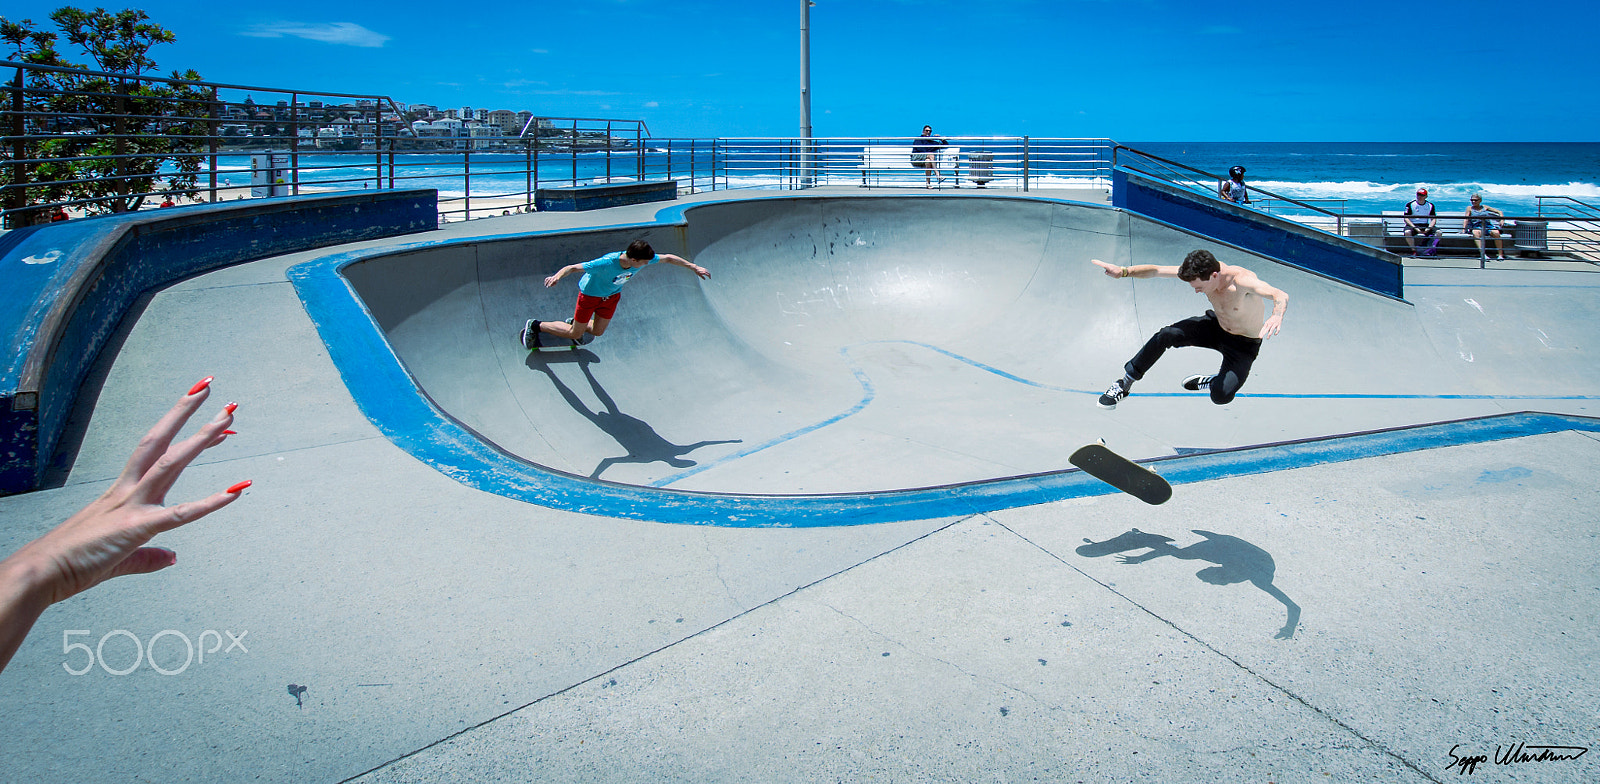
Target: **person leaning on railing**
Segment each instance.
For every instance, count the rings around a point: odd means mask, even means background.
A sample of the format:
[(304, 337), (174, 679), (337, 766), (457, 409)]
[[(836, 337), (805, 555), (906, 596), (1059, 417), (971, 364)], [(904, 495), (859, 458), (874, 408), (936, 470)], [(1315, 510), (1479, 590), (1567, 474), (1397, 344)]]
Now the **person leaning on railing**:
[(1219, 194), (1223, 199), (1231, 201), (1237, 204), (1251, 204), (1247, 189), (1244, 180), (1244, 175), (1246, 171), (1244, 167), (1235, 165), (1229, 169), (1230, 179), (1219, 183)]

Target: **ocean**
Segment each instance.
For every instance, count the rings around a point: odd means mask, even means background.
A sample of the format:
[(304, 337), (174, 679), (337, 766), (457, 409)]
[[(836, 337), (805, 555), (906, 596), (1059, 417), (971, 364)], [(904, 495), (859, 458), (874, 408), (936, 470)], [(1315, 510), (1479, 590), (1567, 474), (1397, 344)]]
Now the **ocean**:
[[(1465, 209), (1469, 194), (1483, 192), (1487, 203), (1512, 216), (1535, 216), (1540, 196), (1566, 196), (1600, 209), (1600, 143), (1499, 143), (1243, 142), (1239, 143), (1125, 142), (1125, 146), (1205, 171), (1222, 173), (1235, 164), (1246, 167), (1249, 186), (1347, 215), (1372, 214), (1402, 209), (1418, 187), (1428, 187), (1430, 198), (1445, 214)], [(336, 186), (355, 189), (379, 183), (374, 153), (301, 154), (301, 182), (314, 185), (345, 179)], [(466, 192), (459, 155), (396, 154), (400, 166), (396, 187), (435, 187), (444, 199), (458, 199)], [(530, 183), (523, 154), (473, 153), (471, 193), (474, 198), (522, 194)], [(567, 154), (541, 155), (539, 185), (547, 187), (586, 182), (606, 175), (605, 155), (585, 152), (575, 157)], [(758, 163), (735, 166), (719, 175), (717, 187), (776, 187), (785, 181), (782, 174)], [(219, 161), (219, 178), (236, 187), (249, 184), (250, 156), (224, 154)], [(1104, 184), (1073, 172), (1051, 172), (1047, 162), (1034, 187)], [(644, 155), (647, 177), (665, 173), (668, 155), (658, 147)], [(712, 161), (703, 141), (694, 159), (702, 187), (708, 187)], [(624, 154), (612, 157), (612, 176), (626, 178), (633, 176), (635, 155)], [(674, 175), (684, 178), (690, 156), (680, 149), (671, 154)], [(839, 156), (841, 170), (853, 168), (856, 156)]]

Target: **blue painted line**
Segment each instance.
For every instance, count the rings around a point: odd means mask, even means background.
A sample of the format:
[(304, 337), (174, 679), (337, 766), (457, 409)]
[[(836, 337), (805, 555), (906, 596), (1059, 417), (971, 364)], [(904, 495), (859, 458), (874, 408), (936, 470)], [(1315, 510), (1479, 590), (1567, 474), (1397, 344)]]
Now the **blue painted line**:
[[(1392, 394), (1370, 393), (1247, 393), (1241, 392), (1237, 398), (1280, 399), (1345, 399), (1400, 400), (1470, 400), (1531, 401), (1600, 400), (1600, 395), (1501, 395), (1479, 394)], [(907, 340), (884, 340), (876, 343), (901, 343), (928, 349), (978, 369), (1021, 384), (1045, 390), (1098, 396), (1101, 391), (1068, 388), (1048, 384), (1025, 378), (933, 345)], [(1137, 397), (1204, 397), (1203, 393), (1188, 391), (1181, 392), (1158, 391), (1136, 393)]]
[[(292, 267), (287, 273), (358, 407), (390, 441), (425, 464), (466, 486), (556, 510), (654, 522), (735, 527), (825, 527), (958, 517), (1074, 498), (1112, 494), (1118, 491), (1076, 469), (945, 486), (878, 492), (813, 495), (773, 495), (695, 492), (626, 485), (590, 479), (532, 464), (490, 445), (431, 404), (395, 356), (373, 318), (338, 270), (354, 262), (418, 249), (482, 242), (495, 238), (476, 237), (450, 241), (418, 242), (330, 255)], [(1521, 413), (1439, 424), (1222, 451), (1194, 453), (1144, 462), (1177, 485), (1416, 451), (1567, 431), (1600, 432), (1600, 419), (1539, 413)], [(857, 413), (874, 399), (870, 380), (857, 373), (867, 393), (851, 410), (790, 435), (825, 427)]]
[[(852, 372), (863, 390), (863, 396), (854, 406), (837, 415), (808, 426), (791, 431), (763, 443), (699, 465), (695, 467), (652, 482), (651, 487), (664, 487), (699, 473), (728, 464), (765, 450), (807, 435), (842, 421), (864, 410), (875, 398), (875, 389), (870, 380), (862, 369), (852, 366)], [(847, 353), (848, 347), (840, 352)]]

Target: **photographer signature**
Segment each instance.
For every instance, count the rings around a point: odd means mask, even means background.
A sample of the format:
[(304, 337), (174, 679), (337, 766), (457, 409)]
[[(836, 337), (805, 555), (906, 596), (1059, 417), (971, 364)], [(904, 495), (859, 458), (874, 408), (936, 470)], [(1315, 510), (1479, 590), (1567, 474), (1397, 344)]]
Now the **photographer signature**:
[[(1589, 749), (1585, 747), (1576, 746), (1532, 745), (1517, 743), (1506, 747), (1496, 746), (1492, 759), (1494, 764), (1503, 766), (1526, 763), (1571, 761), (1583, 756)], [(1470, 775), (1475, 773), (1478, 765), (1486, 763), (1492, 758), (1487, 754), (1461, 755), (1456, 752), (1462, 747), (1458, 743), (1450, 751), (1451, 762), (1447, 770), (1456, 769), (1460, 775)]]

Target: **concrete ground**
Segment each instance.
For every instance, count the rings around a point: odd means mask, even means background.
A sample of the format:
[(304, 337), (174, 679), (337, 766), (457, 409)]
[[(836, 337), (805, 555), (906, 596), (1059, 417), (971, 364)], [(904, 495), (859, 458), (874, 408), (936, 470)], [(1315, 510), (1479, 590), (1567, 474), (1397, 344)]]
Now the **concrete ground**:
[[(858, 359), (877, 392), (847, 435), (783, 442), (812, 485), (796, 487), (766, 465), (744, 470), (735, 444), (692, 456), (710, 465), (683, 489), (772, 493), (880, 490), (838, 456), (887, 444), (886, 486), (964, 482), (1005, 475), (985, 431), (1014, 441), (1041, 430), (1011, 473), (1060, 470), (1070, 449), (1098, 432), (1175, 479), (1173, 500), (1155, 508), (1123, 495), (1087, 495), (896, 522), (798, 528), (691, 526), (563, 511), (464, 486), (391, 442), (358, 406), (285, 271), (328, 251), (257, 261), (168, 286), (127, 319), (81, 401), (73, 444), (54, 489), (0, 499), (0, 550), (12, 552), (104, 491), (142, 432), (198, 378), (215, 375), (213, 405), (238, 400), (237, 435), (190, 467), (169, 498), (195, 498), (248, 477), (256, 485), (227, 510), (156, 540), (179, 553), (179, 565), (155, 575), (115, 580), (48, 610), (0, 679), (0, 778), (16, 781), (1399, 781), (1579, 782), (1600, 779), (1593, 747), (1600, 738), (1600, 551), (1593, 509), (1600, 507), (1600, 437), (1588, 419), (1600, 397), (1600, 277), (1581, 269), (1407, 269), (1409, 305), (1360, 294), (1257, 258), (1234, 257), (1294, 295), (1282, 335), (1269, 342), (1245, 395), (1223, 410), (1171, 387), (1190, 370), (1173, 352), (1115, 413), (1091, 403), (1148, 331), (1203, 304), (1179, 282), (1070, 277), (1092, 249), (1157, 262), (1189, 239), (1136, 230), (1120, 242), (1043, 251), (1061, 260), (1013, 295), (1034, 304), (1043, 289), (1089, 293), (1035, 308), (1053, 340), (1030, 344), (1026, 317), (998, 339), (953, 328), (931, 344)], [(589, 367), (607, 392), (660, 431), (674, 426), (656, 402), (695, 384), (693, 361), (677, 376), (632, 377), (614, 360), (630, 346), (625, 312)], [(656, 205), (589, 213), (525, 215), (449, 224), (429, 240), (649, 221)], [(1382, 442), (1345, 434), (1527, 410), (1574, 416), (1570, 423), (1495, 434), (1446, 424)], [(542, 365), (518, 356), (506, 389), (584, 390), (583, 364)], [(1310, 438), (1336, 455), (1314, 460), (1304, 444), (1245, 451), (1242, 471), (1186, 470), (1183, 454)], [(550, 447), (581, 478), (612, 454), (569, 419), (553, 425), (577, 436)], [(714, 270), (704, 295), (723, 306), (740, 274), (726, 246), (697, 259)], [(750, 444), (770, 435), (750, 393), (721, 425)], [(663, 295), (641, 274), (629, 304), (641, 324)], [(619, 481), (661, 484), (667, 467), (612, 464)], [(1062, 312), (1105, 328), (1096, 340), (1063, 340)], [(828, 391), (827, 372), (803, 365), (782, 370)], [(960, 357), (1032, 382), (1013, 383)], [(1097, 202), (1100, 194), (1042, 194)], [(694, 408), (696, 431), (714, 417)]]

